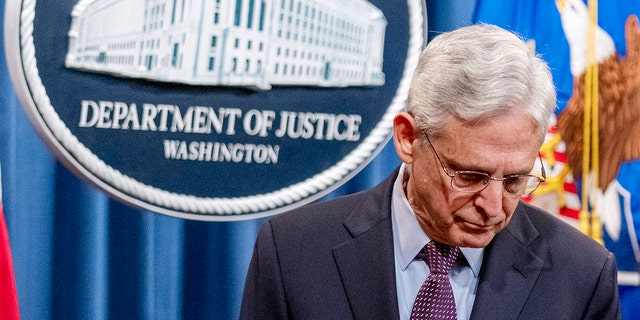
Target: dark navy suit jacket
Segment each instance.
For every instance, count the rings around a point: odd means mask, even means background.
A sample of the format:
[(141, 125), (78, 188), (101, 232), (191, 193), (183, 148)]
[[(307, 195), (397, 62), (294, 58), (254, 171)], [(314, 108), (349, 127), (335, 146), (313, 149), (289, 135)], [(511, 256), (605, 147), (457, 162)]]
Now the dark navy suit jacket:
[[(396, 288), (391, 215), (391, 197), (394, 180), (398, 174), (398, 169), (374, 189), (322, 203), (309, 205), (271, 219), (261, 227), (255, 246), (245, 285), (240, 319), (395, 319), (399, 317)], [(508, 225), (486, 248), (475, 301), (471, 315), (471, 319), (621, 319), (620, 313), (615, 260), (610, 252), (569, 225), (547, 213), (521, 202)]]

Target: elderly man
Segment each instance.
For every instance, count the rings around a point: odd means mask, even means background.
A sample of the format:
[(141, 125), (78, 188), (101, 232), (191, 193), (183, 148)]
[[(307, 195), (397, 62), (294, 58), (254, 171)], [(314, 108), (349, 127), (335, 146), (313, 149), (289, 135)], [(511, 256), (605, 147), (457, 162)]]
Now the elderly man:
[(245, 287), (241, 313), (241, 319), (620, 319), (615, 259), (605, 248), (549, 214), (519, 201), (521, 196), (532, 192), (544, 178), (544, 168), (538, 153), (555, 106), (555, 90), (547, 65), (528, 50), (522, 40), (508, 31), (489, 25), (474, 25), (436, 36), (422, 53), (410, 87), (407, 112), (399, 113), (394, 120), (394, 145), (402, 164), (392, 175), (371, 190), (322, 203), (309, 205), (274, 218), (263, 225), (258, 236)]

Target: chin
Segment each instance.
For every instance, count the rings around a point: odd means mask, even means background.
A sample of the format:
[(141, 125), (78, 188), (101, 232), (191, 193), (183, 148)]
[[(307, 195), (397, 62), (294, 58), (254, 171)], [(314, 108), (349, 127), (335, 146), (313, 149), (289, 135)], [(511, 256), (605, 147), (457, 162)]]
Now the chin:
[(472, 224), (464, 223), (454, 225), (449, 231), (449, 239), (454, 240), (455, 245), (461, 247), (480, 248), (485, 247), (492, 241), (496, 234), (502, 230), (503, 226), (501, 225), (494, 225), (486, 227), (479, 227)]
[(474, 234), (464, 233), (461, 237), (457, 237), (458, 241), (456, 241), (456, 245), (460, 247), (479, 248), (486, 247), (493, 239), (496, 233), (493, 231), (482, 234)]
[(482, 248), (487, 246), (491, 241), (490, 240), (488, 241), (474, 241), (464, 242), (460, 245), (458, 245), (459, 247), (476, 248)]

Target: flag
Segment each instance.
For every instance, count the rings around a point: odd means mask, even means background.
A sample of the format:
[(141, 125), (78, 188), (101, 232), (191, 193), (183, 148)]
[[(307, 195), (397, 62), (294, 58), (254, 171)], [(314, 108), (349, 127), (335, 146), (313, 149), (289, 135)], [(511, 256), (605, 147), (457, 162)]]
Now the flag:
[[(559, 169), (568, 167), (569, 162), (581, 164), (581, 153), (572, 152), (589, 148), (570, 140), (576, 135), (566, 134), (569, 120), (583, 121), (579, 115), (584, 110), (585, 102), (579, 100), (585, 96), (580, 90), (584, 85), (587, 25), (589, 14), (588, 0), (527, 1), (498, 0), (477, 0), (473, 22), (495, 24), (521, 35), (541, 57), (549, 63), (558, 94), (558, 103), (556, 111), (558, 132), (552, 127), (541, 152), (547, 165), (552, 167), (552, 173), (547, 175), (551, 185), (540, 189), (548, 194), (534, 194), (533, 203), (545, 197), (555, 201), (547, 201), (544, 209), (577, 223), (577, 211), (593, 210), (601, 219), (601, 239), (603, 243), (616, 256), (623, 319), (639, 319), (640, 309), (640, 215), (640, 157), (636, 155), (614, 158), (619, 152), (612, 152), (608, 149), (616, 145), (617, 150), (634, 150), (638, 142), (621, 131), (609, 132), (605, 129), (631, 131), (627, 128), (638, 126), (638, 119), (632, 117), (632, 123), (622, 123), (613, 119), (612, 112), (603, 115), (602, 110), (614, 110), (621, 115), (626, 114), (625, 103), (607, 98), (640, 90), (640, 86), (630, 78), (625, 78), (625, 72), (615, 70), (637, 70), (639, 34), (637, 27), (633, 25), (634, 16), (640, 16), (640, 1), (614, 0), (601, 1), (597, 9), (596, 43), (595, 52), (598, 59), (599, 78), (598, 85), (599, 100), (600, 144), (599, 168), (588, 173), (588, 177), (598, 175), (600, 186), (588, 194), (588, 203), (585, 210), (584, 201), (576, 201), (576, 196), (583, 200), (581, 179), (582, 173)], [(619, 171), (609, 170), (616, 176), (602, 179), (603, 168), (612, 169), (612, 162)], [(637, 106), (633, 106), (632, 114), (637, 116)], [(602, 142), (603, 138), (613, 139), (611, 143)], [(577, 128), (582, 129), (583, 122), (578, 122)], [(617, 77), (605, 77), (605, 75), (617, 74)], [(576, 161), (575, 154), (580, 154), (580, 160)], [(573, 176), (578, 177), (573, 184)], [(615, 69), (616, 64), (623, 67)]]
[[(9, 237), (3, 210), (1, 197), (2, 193), (2, 188), (0, 183), (0, 319), (7, 320), (15, 320), (20, 319), (20, 317), (14, 273)], [(0, 175), (0, 180), (1, 182), (1, 173)]]

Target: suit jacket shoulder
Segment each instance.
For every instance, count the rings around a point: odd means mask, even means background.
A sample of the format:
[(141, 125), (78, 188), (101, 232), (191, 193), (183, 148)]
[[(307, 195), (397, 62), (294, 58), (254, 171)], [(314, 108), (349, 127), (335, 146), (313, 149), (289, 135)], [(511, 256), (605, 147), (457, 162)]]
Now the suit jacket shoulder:
[(393, 254), (393, 240), (390, 213), (391, 191), (398, 169), (387, 179), (371, 190), (339, 198), (326, 202), (308, 205), (273, 218), (262, 226), (257, 239), (245, 287), (241, 312), (241, 319), (396, 319), (398, 315)]
[(612, 254), (601, 245), (583, 234), (571, 226), (548, 213), (523, 203), (516, 210), (509, 225), (497, 235), (486, 249), (481, 271), (477, 296), (472, 313), (472, 319), (620, 319), (620, 313), (615, 260)]

